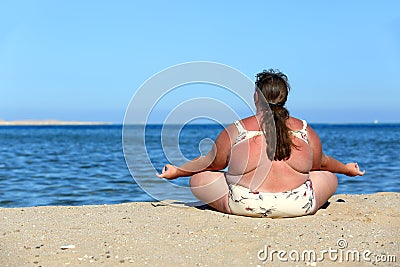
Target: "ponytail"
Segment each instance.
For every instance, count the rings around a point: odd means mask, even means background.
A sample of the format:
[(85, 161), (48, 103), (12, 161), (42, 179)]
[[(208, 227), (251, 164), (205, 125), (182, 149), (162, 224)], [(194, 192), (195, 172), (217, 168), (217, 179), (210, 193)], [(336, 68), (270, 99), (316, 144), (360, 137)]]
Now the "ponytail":
[(294, 145), (291, 138), (290, 131), (286, 124), (286, 121), (289, 117), (289, 111), (284, 107), (274, 106), (276, 107), (270, 107), (273, 115), (275, 125), (276, 135), (276, 147), (275, 151), (274, 160), (286, 160), (290, 157), (291, 153), (291, 149)]
[(287, 127), (286, 122), (289, 117), (289, 111), (283, 106), (286, 102), (290, 86), (286, 75), (278, 71), (270, 70), (257, 74), (256, 89), (259, 95), (259, 106), (262, 112), (261, 127), (264, 133), (268, 145), (267, 148), (268, 159), (280, 161), (289, 159), (291, 153), (292, 147), (296, 147), (292, 140), (289, 127)]

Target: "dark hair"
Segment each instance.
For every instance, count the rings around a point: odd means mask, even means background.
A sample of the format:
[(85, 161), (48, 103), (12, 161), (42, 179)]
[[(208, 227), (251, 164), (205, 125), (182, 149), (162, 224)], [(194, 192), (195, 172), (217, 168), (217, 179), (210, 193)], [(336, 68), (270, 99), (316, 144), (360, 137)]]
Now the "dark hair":
[[(286, 160), (290, 157), (292, 146), (296, 147), (291, 139), (290, 130), (286, 125), (286, 121), (289, 117), (289, 111), (284, 106), (287, 100), (288, 94), (290, 90), (290, 86), (286, 75), (277, 70), (270, 69), (257, 74), (255, 83), (259, 96), (259, 104), (263, 113), (261, 127), (265, 135), (268, 145), (267, 150), (268, 158), (276, 160)], [(275, 144), (274, 131), (275, 130), (276, 140), (276, 148), (274, 153)], [(272, 117), (267, 107), (268, 105), (272, 113)], [(272, 126), (275, 125), (275, 129), (271, 129)]]

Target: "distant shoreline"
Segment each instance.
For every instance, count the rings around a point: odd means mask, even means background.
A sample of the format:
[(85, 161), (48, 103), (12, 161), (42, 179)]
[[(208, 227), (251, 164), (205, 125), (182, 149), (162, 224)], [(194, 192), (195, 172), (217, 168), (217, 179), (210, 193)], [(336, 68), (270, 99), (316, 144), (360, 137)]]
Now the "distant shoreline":
[(76, 125), (110, 125), (113, 123), (109, 122), (100, 122), (80, 121), (70, 121), (50, 120), (22, 120), (8, 121), (0, 120), (0, 126), (49, 126)]

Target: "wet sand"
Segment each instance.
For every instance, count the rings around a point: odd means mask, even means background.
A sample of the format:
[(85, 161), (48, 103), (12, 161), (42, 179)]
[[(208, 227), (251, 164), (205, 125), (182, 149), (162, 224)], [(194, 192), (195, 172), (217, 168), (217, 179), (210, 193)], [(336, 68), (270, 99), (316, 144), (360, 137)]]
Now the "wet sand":
[[(144, 266), (309, 266), (336, 266), (341, 261), (340, 266), (372, 266), (377, 254), (381, 260), (398, 262), (375, 263), (379, 266), (400, 266), (400, 237), (399, 233), (400, 219), (400, 193), (377, 193), (369, 195), (334, 195), (326, 208), (318, 211), (316, 215), (287, 219), (251, 218), (224, 214), (211, 210), (207, 206), (197, 207), (173, 206), (160, 202), (145, 202), (114, 205), (84, 206), (69, 207), (65, 206), (17, 208), (0, 208), (0, 266), (7, 266)], [(307, 251), (315, 251), (317, 261), (307, 258)], [(348, 251), (358, 252), (361, 259), (353, 258)], [(280, 260), (278, 251), (283, 251)], [(345, 260), (347, 252), (349, 261)], [(299, 260), (295, 261), (298, 254)]]

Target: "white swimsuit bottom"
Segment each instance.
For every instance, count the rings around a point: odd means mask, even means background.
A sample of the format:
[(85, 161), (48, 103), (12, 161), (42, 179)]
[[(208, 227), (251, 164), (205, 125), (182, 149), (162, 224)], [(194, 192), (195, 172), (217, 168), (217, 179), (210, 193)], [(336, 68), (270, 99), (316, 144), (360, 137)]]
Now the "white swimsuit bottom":
[(273, 218), (286, 217), (296, 217), (310, 214), (314, 211), (316, 206), (314, 192), (311, 180), (307, 180), (306, 182), (295, 189), (288, 191), (276, 193), (258, 192), (251, 191), (250, 189), (236, 184), (228, 184), (229, 188), (228, 201), (232, 214), (255, 217), (269, 217)]

